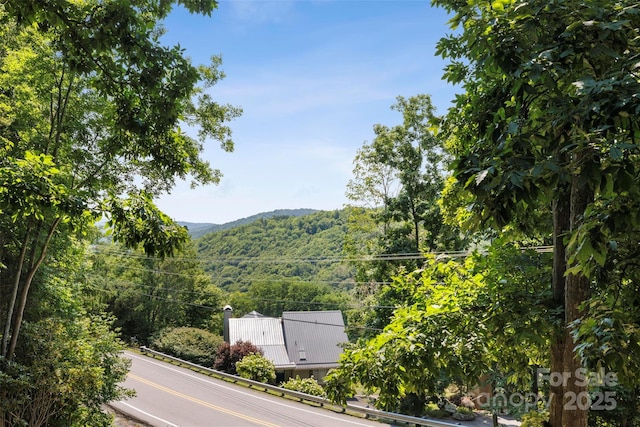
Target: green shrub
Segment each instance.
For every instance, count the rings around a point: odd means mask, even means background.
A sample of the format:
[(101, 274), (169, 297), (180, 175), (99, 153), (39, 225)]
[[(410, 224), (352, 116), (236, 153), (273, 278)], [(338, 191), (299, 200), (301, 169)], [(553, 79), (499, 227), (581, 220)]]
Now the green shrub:
[(328, 399), (335, 403), (342, 405), (346, 405), (348, 399), (353, 397), (356, 393), (355, 385), (351, 383), (350, 378), (340, 375), (335, 369), (331, 369), (326, 377), (324, 377), (324, 387)]
[(297, 374), (295, 378), (291, 378), (285, 382), (281, 383), (281, 387), (287, 389), (325, 398), (326, 394), (322, 386), (316, 381), (314, 377), (307, 378), (301, 379)]
[(269, 383), (274, 381), (276, 377), (274, 364), (269, 360), (259, 354), (251, 354), (246, 356), (236, 363), (236, 370), (238, 375), (245, 378), (264, 383)]
[(0, 359), (0, 425), (23, 426), (107, 427), (112, 425), (111, 417), (102, 408), (105, 403), (131, 397), (133, 393), (122, 388), (121, 382), (126, 378), (130, 361), (120, 356), (125, 347), (112, 330), (112, 320), (96, 316), (89, 316), (85, 318), (63, 318), (51, 317), (39, 321), (23, 323), (21, 342), (16, 351), (13, 362)]
[(162, 331), (157, 338), (152, 341), (152, 347), (159, 351), (173, 356), (199, 365), (208, 367), (212, 366), (216, 356), (216, 351), (223, 341), (222, 337), (201, 329), (189, 327), (179, 327), (177, 328), (169, 328)]
[(521, 427), (543, 427), (545, 422), (548, 421), (549, 414), (545, 412), (530, 411), (522, 417)]
[(425, 415), (432, 418), (445, 418), (449, 417), (449, 413), (439, 408), (437, 404), (433, 403), (427, 403), (425, 407)]
[(468, 421), (474, 420), (476, 416), (475, 412), (472, 410), (468, 408), (464, 407), (457, 407), (456, 412), (452, 414), (452, 418), (455, 420)]

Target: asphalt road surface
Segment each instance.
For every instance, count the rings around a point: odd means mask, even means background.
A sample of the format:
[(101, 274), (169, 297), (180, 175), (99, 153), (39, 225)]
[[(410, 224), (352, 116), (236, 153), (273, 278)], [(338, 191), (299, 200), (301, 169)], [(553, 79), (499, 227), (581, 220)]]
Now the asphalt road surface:
[(128, 352), (124, 355), (132, 360), (132, 366), (124, 386), (136, 390), (137, 396), (129, 400), (113, 403), (112, 406), (153, 426), (162, 427), (231, 427), (248, 426), (335, 427), (380, 426), (389, 425), (289, 400), (213, 378), (179, 367), (147, 357)]

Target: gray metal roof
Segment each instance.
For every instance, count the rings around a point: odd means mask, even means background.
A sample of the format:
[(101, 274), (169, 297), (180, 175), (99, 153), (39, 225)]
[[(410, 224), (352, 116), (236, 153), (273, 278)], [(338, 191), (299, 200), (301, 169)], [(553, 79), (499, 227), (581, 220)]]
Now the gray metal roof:
[(265, 317), (245, 317), (241, 318), (233, 318), (229, 319), (229, 341), (232, 344), (240, 340), (250, 342), (263, 350), (265, 357), (273, 362), (276, 368), (289, 368), (294, 365), (290, 360), (286, 349), (281, 320), (277, 318)]
[(323, 368), (337, 366), (337, 361), (343, 349), (338, 345), (349, 342), (345, 332), (342, 314), (340, 310), (333, 311), (283, 312), (282, 316), (285, 342), (288, 353), (289, 360), (299, 366), (304, 366), (310, 368)]

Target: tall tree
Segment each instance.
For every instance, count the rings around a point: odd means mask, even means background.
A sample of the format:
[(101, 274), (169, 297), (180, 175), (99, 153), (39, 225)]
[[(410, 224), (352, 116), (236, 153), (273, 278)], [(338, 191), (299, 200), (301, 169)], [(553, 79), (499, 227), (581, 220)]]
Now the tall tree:
[[(193, 66), (178, 47), (167, 47), (160, 43), (158, 22), (169, 13), (173, 1), (125, 1), (121, 0), (74, 2), (60, 0), (46, 3), (35, 1), (6, 1), (0, 10), (0, 34), (4, 43), (0, 55), (0, 105), (4, 114), (0, 124), (0, 239), (3, 243), (0, 256), (2, 282), (13, 286), (1, 306), (2, 356), (10, 361), (14, 356), (31, 286), (38, 270), (46, 261), (49, 244), (59, 233), (75, 233), (101, 216), (108, 217), (114, 239), (133, 247), (140, 244), (147, 253), (167, 256), (187, 240), (187, 232), (154, 206), (153, 197), (169, 190), (178, 178), (191, 177), (194, 185), (218, 182), (220, 174), (199, 157), (206, 139), (217, 139), (225, 150), (231, 150), (230, 130), (224, 123), (241, 113), (239, 109), (214, 102), (208, 89), (222, 77), (219, 58), (214, 58), (210, 66)], [(216, 3), (212, 1), (179, 1), (193, 11), (210, 13)], [(180, 130), (181, 122), (200, 128), (197, 138), (190, 137)]]
[[(363, 298), (376, 294), (378, 305), (389, 306), (402, 299), (391, 287), (385, 287), (379, 292), (381, 284), (389, 283), (398, 270), (411, 271), (421, 265), (421, 252), (449, 249), (459, 249), (463, 243), (458, 229), (444, 223), (438, 203), (444, 183), (446, 156), (442, 140), (433, 133), (433, 123), (437, 117), (429, 95), (421, 94), (409, 98), (397, 97), (397, 102), (391, 108), (401, 113), (402, 123), (391, 127), (379, 124), (374, 126), (375, 139), (370, 143), (365, 143), (354, 160), (354, 176), (348, 184), (346, 195), (356, 207), (350, 209), (349, 232), (345, 241), (345, 251), (355, 259), (358, 280), (361, 284), (358, 291)], [(390, 309), (383, 309), (370, 316), (369, 325), (377, 329), (389, 321)], [(374, 256), (375, 260), (361, 260), (363, 256)]]
[[(402, 114), (402, 124), (391, 127), (378, 124), (374, 126), (375, 138), (371, 144), (366, 144), (359, 150), (355, 160), (354, 177), (348, 184), (347, 195), (355, 204), (381, 209), (379, 220), (386, 235), (393, 234), (392, 225), (399, 226), (406, 242), (402, 244), (406, 251), (417, 253), (423, 248), (435, 249), (437, 242), (436, 224), (438, 215), (437, 206), (434, 202), (438, 197), (443, 184), (444, 160), (445, 154), (440, 140), (434, 136), (430, 129), (431, 123), (434, 119), (434, 108), (428, 95), (417, 95), (407, 99), (399, 96), (392, 108)], [(389, 242), (391, 246), (399, 243)]]
[(460, 29), (456, 34), (440, 39), (438, 52), (452, 61), (445, 73), (446, 79), (465, 88), (447, 117), (444, 127), (454, 159), (452, 167), (458, 187), (469, 195), (469, 207), (477, 224), (490, 224), (500, 229), (508, 225), (526, 231), (532, 229), (531, 213), (541, 209), (552, 210), (554, 255), (551, 287), (554, 307), (561, 313), (550, 349), (551, 371), (571, 376), (566, 384), (553, 385), (550, 421), (552, 426), (585, 427), (588, 415), (587, 387), (575, 374), (586, 362), (576, 352), (596, 330), (583, 327), (581, 335), (576, 333), (576, 325), (590, 324), (594, 306), (587, 303), (613, 290), (595, 280), (602, 271), (615, 267), (609, 262), (619, 258), (618, 244), (625, 241), (623, 234), (637, 231), (640, 224), (636, 215), (640, 194), (637, 184), (640, 125), (637, 115), (640, 111), (638, 61), (640, 53), (640, 7), (636, 1), (518, 0), (476, 1), (432, 0), (434, 5), (441, 6), (453, 14), (452, 27)]

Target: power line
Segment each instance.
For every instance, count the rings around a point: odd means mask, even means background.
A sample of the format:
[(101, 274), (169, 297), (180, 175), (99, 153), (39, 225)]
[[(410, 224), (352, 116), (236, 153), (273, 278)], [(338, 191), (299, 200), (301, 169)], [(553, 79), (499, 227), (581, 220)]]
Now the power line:
[[(397, 308), (396, 306), (382, 305), (373, 305), (357, 304), (334, 302), (287, 300), (283, 299), (272, 299), (257, 298), (249, 296), (254, 301), (287, 304), (314, 305), (321, 305), (343, 307), (358, 309), (393, 309)], [(120, 281), (119, 283), (112, 285), (118, 289), (125, 290), (133, 290), (138, 292), (142, 295), (151, 296), (143, 293), (137, 288), (141, 287), (146, 288), (154, 288), (158, 290), (176, 295), (182, 293), (193, 294), (197, 294), (201, 296), (217, 296), (216, 294), (194, 290), (187, 290), (175, 288), (155, 288), (154, 285), (140, 284), (128, 281)], [(95, 287), (91, 288), (103, 291), (108, 292), (108, 289)], [(195, 307), (200, 305), (192, 303)], [(126, 285), (131, 285), (131, 287), (127, 287)], [(167, 300), (172, 302), (175, 300)]]
[[(201, 262), (234, 264), (243, 263), (259, 263), (270, 264), (293, 263), (324, 263), (390, 261), (424, 259), (430, 255), (438, 259), (467, 257), (474, 253), (487, 254), (487, 250), (479, 250), (471, 251), (465, 250), (463, 251), (435, 251), (423, 253), (419, 252), (398, 254), (380, 254), (357, 257), (339, 256), (308, 258), (278, 257), (246, 256), (214, 257), (172, 257), (171, 260)], [(108, 255), (115, 255), (132, 258), (147, 259), (161, 259), (157, 257), (152, 257), (127, 250), (109, 248), (105, 248), (101, 245), (92, 245), (91, 250), (96, 253), (100, 253)], [(549, 253), (553, 252), (553, 246), (549, 245), (538, 245), (540, 246), (521, 247), (521, 251), (532, 250), (539, 253)]]
[[(157, 295), (147, 294), (143, 293), (139, 293), (139, 295), (149, 297), (158, 300), (180, 305), (184, 305), (207, 309), (211, 311), (221, 311), (220, 308), (197, 304), (184, 301), (168, 299), (169, 298), (163, 298)], [(298, 319), (290, 319), (288, 318), (283, 320), (294, 322), (305, 323), (309, 323), (330, 326), (341, 327), (347, 329), (356, 329), (369, 330), (381, 332), (384, 329), (364, 326), (356, 326), (341, 324), (335, 324), (320, 322), (309, 321)], [(108, 290), (104, 289), (98, 289), (99, 291), (108, 292)]]
[[(374, 281), (358, 282), (348, 279), (340, 281), (303, 280), (299, 278), (270, 277), (266, 278), (243, 278), (239, 276), (212, 276), (210, 271), (204, 273), (216, 282), (223, 282), (229, 280), (247, 284), (258, 283), (283, 282), (300, 283), (323, 283), (331, 285), (373, 285), (378, 286), (392, 284), (388, 281)], [(434, 256), (437, 261), (468, 256), (474, 252), (467, 251), (441, 251), (443, 252), (396, 254), (383, 254), (365, 258), (369, 261), (377, 260), (382, 261), (403, 260), (424, 259), (429, 255)], [(93, 252), (133, 259), (158, 259), (128, 250), (116, 249), (112, 246), (108, 247), (93, 245)], [(192, 277), (192, 274), (163, 270), (120, 265), (119, 268), (138, 271), (144, 271), (156, 274), (162, 274), (175, 276)], [(276, 258), (249, 257), (232, 257), (228, 258), (215, 259), (217, 263), (229, 262), (233, 264), (241, 262), (236, 260), (250, 260), (254, 263), (273, 263)], [(281, 257), (277, 259), (279, 263), (291, 263), (316, 262), (320, 258), (297, 259), (286, 257)], [(553, 251), (553, 246), (533, 246), (521, 248), (522, 251), (533, 250), (539, 253), (548, 253)], [(205, 263), (208, 258), (204, 257), (179, 257), (170, 259), (176, 261), (184, 261)], [(323, 259), (326, 263), (333, 259), (335, 262), (352, 261), (356, 259), (345, 257), (341, 258), (336, 257)], [(482, 251), (475, 251), (481, 253)]]
[[(171, 260), (182, 261), (189, 261), (203, 263), (212, 263), (235, 264), (245, 263), (250, 264), (267, 264), (322, 263), (357, 262), (402, 260), (423, 259), (425, 254), (416, 253), (411, 254), (391, 254), (370, 256), (354, 258), (355, 257), (342, 257), (338, 256), (310, 258), (276, 257), (248, 256), (220, 257), (172, 257)], [(146, 259), (155, 258), (142, 254), (138, 254), (130, 252), (113, 250), (94, 250), (94, 252), (110, 255), (116, 255), (131, 258)]]
[[(243, 282), (259, 282), (263, 283), (278, 282), (282, 282), (324, 284), (337, 285), (346, 284), (350, 285), (367, 284), (383, 285), (393, 283), (388, 281), (376, 281), (358, 282), (351, 280), (337, 281), (305, 280), (297, 278), (275, 277), (270, 278), (250, 279), (244, 279)], [(193, 277), (193, 274), (187, 273), (182, 273), (156, 269), (144, 268), (120, 265), (116, 268), (120, 269), (149, 272), (156, 274), (187, 277)], [(235, 276), (216, 276), (215, 280), (221, 281), (228, 280), (239, 280), (239, 278)], [(209, 275), (204, 272), (203, 275), (209, 277)]]

